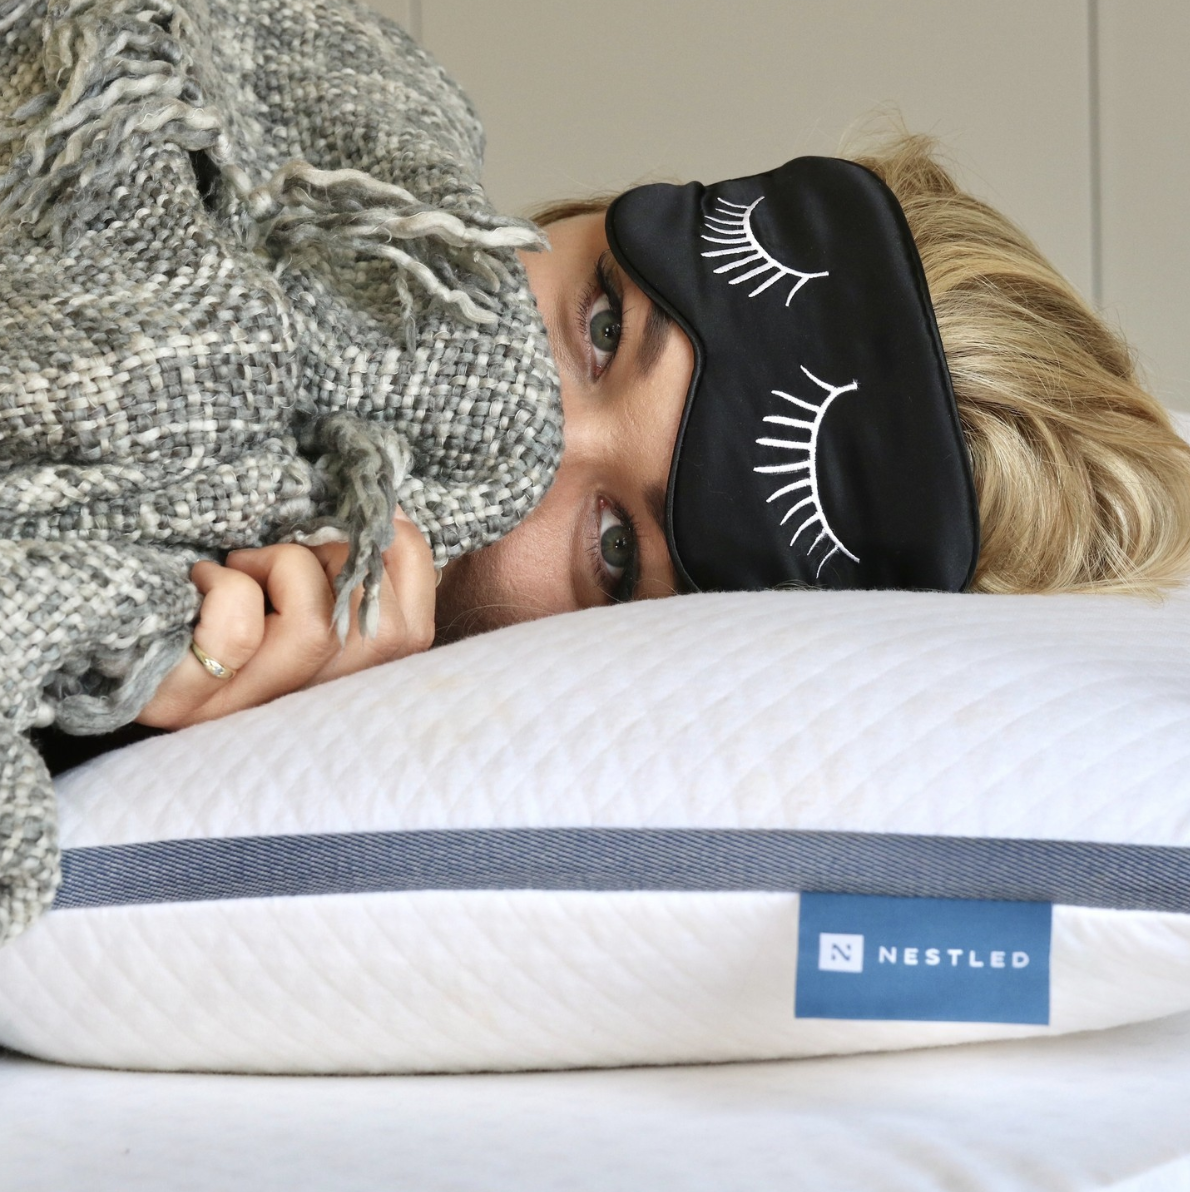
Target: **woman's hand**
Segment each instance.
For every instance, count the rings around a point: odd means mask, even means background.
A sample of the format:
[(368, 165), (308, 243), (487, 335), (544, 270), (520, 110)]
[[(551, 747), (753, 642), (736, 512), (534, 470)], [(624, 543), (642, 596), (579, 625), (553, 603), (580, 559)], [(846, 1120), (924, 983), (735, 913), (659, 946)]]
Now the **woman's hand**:
[(231, 552), (223, 565), (204, 561), (195, 565), (190, 576), (204, 597), (193, 641), (205, 653), (236, 673), (230, 678), (215, 678), (189, 650), (137, 718), (140, 723), (173, 730), (267, 702), (281, 695), (428, 649), (433, 642), (436, 575), (429, 546), (414, 524), (401, 513), (395, 520), (395, 541), (384, 554), (385, 574), (379, 593), (379, 626), (376, 638), (362, 639), (356, 621), (360, 593), (355, 594), (350, 634), (342, 648), (330, 624), (334, 602), (333, 580), (346, 560), (348, 548), (344, 543), (312, 548), (291, 544)]

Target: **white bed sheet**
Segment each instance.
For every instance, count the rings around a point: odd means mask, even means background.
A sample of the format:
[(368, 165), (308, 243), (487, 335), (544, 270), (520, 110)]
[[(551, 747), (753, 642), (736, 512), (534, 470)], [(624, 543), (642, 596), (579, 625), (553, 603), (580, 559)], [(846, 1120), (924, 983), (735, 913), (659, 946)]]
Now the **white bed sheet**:
[(719, 1066), (463, 1076), (363, 1077), (271, 1077), (113, 1072), (62, 1067), (0, 1054), (0, 1188), (25, 1192), (127, 1192), (251, 1187), (257, 1192), (409, 1190), (419, 1192), (601, 1192), (661, 1188), (693, 1192), (840, 1191), (1083, 1192), (1182, 1192), (1190, 1187), (1190, 1014), (1098, 1033), (904, 1053)]

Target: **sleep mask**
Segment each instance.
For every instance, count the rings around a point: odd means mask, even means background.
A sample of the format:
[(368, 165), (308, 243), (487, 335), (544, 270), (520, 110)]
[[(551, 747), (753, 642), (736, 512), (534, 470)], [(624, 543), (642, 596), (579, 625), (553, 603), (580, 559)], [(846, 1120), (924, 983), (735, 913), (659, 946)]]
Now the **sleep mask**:
[(979, 549), (978, 513), (968, 455), (923, 269), (903, 213), (891, 191), (869, 170), (840, 158), (799, 157), (768, 173), (713, 184), (647, 185), (624, 192), (609, 208), (605, 223), (611, 253), (636, 284), (680, 325), (693, 345), (695, 365), (673, 454), (667, 494), (666, 529), (672, 560), (682, 582), (694, 590), (757, 590), (792, 584), (832, 589), (963, 590), (972, 579)]

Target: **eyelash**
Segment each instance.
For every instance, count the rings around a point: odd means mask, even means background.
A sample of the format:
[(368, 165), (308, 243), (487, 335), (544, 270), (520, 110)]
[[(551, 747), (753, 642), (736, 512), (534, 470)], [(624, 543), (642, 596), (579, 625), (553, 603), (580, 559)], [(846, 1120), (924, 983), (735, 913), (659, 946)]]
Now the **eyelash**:
[(610, 254), (605, 252), (597, 260), (592, 278), (582, 294), (576, 314), (580, 340), (591, 348), (593, 372), (596, 379), (606, 373), (613, 363), (618, 346), (612, 350), (612, 360), (598, 372), (594, 372), (594, 348), (590, 341), (590, 322), (595, 304), (601, 296), (606, 296), (610, 307), (621, 327), (621, 340), (623, 335), (623, 314), (622, 291), (615, 278)]
[(588, 549), (594, 571), (597, 586), (606, 593), (612, 603), (627, 603), (632, 601), (639, 578), (639, 540), (637, 536), (637, 523), (629, 513), (617, 504), (602, 497), (612, 514), (629, 530), (634, 546), (631, 561), (620, 578), (614, 581), (614, 587), (609, 586), (611, 578), (608, 574), (601, 550), (601, 537), (598, 533)]
[(733, 286), (759, 279), (747, 297), (753, 298), (783, 279), (796, 278), (785, 302), (786, 308), (801, 288), (810, 281), (830, 276), (828, 271), (809, 273), (786, 265), (772, 256), (757, 238), (752, 222), (752, 213), (763, 200), (763, 196), (746, 206), (720, 197), (713, 214), (704, 214), (704, 231), (701, 240), (729, 247), (706, 250), (701, 253), (703, 258), (729, 258), (728, 263), (717, 265), (713, 270), (716, 275), (737, 274), (726, 280)]

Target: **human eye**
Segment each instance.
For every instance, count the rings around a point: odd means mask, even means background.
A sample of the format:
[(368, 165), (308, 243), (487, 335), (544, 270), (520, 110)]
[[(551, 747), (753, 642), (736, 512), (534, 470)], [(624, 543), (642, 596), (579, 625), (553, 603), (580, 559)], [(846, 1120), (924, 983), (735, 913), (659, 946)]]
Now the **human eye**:
[(593, 551), (597, 584), (614, 603), (632, 601), (639, 574), (639, 560), (635, 525), (630, 515), (601, 496), (598, 501), (597, 541)]
[(608, 254), (604, 254), (596, 264), (593, 277), (580, 306), (579, 317), (581, 334), (591, 347), (593, 376), (597, 378), (604, 373), (611, 364), (619, 345), (622, 332), (622, 301), (620, 289), (613, 275)]

